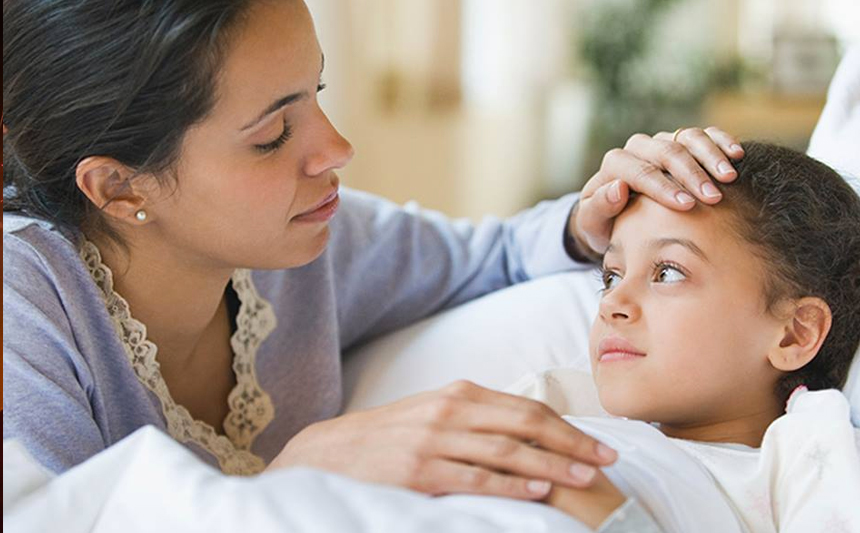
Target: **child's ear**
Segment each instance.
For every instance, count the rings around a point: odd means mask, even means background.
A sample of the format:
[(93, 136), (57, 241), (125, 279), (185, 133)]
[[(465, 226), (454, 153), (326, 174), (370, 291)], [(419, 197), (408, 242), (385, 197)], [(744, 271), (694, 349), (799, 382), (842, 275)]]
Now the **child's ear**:
[(777, 369), (786, 372), (794, 371), (806, 365), (815, 357), (829, 332), (832, 322), (832, 314), (830, 308), (826, 302), (820, 298), (814, 297), (805, 297), (792, 303), (793, 311), (787, 316), (784, 326), (784, 334), (778, 346), (774, 347), (768, 355), (771, 365)]

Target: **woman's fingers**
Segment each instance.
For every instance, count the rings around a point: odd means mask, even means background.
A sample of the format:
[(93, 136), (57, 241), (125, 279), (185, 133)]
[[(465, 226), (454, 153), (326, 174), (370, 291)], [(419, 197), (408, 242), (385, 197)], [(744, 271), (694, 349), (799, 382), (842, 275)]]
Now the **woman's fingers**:
[[(634, 135), (627, 143), (626, 149), (638, 157), (650, 161), (655, 161), (668, 171), (672, 178), (703, 203), (712, 204), (720, 201), (722, 194), (712, 182), (711, 178), (702, 166), (718, 168), (722, 171), (726, 165), (731, 177), (737, 177), (737, 172), (725, 161), (725, 157), (707, 135), (700, 133), (708, 141), (702, 141), (700, 137), (692, 137), (695, 133), (689, 133), (691, 140), (689, 147), (676, 142), (650, 138), (646, 135)], [(693, 155), (697, 150), (700, 155), (698, 159)]]
[(417, 395), (383, 407), (350, 414), (311, 425), (292, 438), (267, 468), (303, 465), (341, 473), (361, 480), (398, 485), (433, 494), (461, 492), (540, 500), (549, 493), (551, 485), (587, 488), (598, 478), (596, 466), (608, 464), (616, 460), (616, 453), (570, 425), (544, 404), (528, 399), (487, 389), (463, 380), (439, 390)]
[(546, 405), (532, 400), (483, 388), (467, 382), (460, 382), (455, 385), (454, 393), (450, 395), (451, 387), (445, 389), (450, 394), (440, 396), (428, 404), (424, 415), (434, 423), (452, 429), (486, 433), (517, 438), (522, 441), (533, 442), (547, 450), (560, 454), (565, 458), (591, 465), (605, 465), (613, 463), (617, 456), (614, 451), (566, 422)]
[(580, 488), (587, 487), (594, 479), (598, 471), (596, 467), (572, 460), (566, 457), (534, 446), (520, 440), (502, 435), (456, 431), (447, 431), (436, 434), (432, 444), (434, 453), (444, 458), (491, 468), (496, 471), (503, 471), (528, 479), (548, 480), (563, 485)]
[[(705, 134), (700, 133), (708, 142), (703, 141), (699, 138), (694, 138), (689, 147), (673, 141), (656, 139), (641, 134), (632, 136), (624, 148), (641, 159), (656, 162), (669, 172), (673, 179), (678, 182), (691, 194), (704, 203), (712, 204), (718, 202), (722, 195), (712, 182), (710, 177), (697, 159), (693, 155), (694, 149), (704, 152), (712, 151), (717, 152), (725, 159), (721, 152)], [(736, 174), (734, 169), (729, 167), (734, 177)], [(720, 166), (727, 163), (718, 162), (714, 164)], [(712, 158), (713, 154), (707, 153), (707, 158)]]
[[(616, 179), (623, 180), (630, 188), (674, 209), (686, 210), (695, 206), (695, 198), (681, 186), (664, 173), (664, 169), (649, 160), (636, 155), (632, 151), (624, 149), (614, 149), (607, 153), (600, 170), (586, 185), (582, 193), (582, 198), (588, 198), (590, 193), (594, 193), (605, 184)], [(658, 142), (652, 139), (648, 139), (652, 144)], [(593, 216), (599, 216), (596, 212)]]
[[(683, 211), (693, 208), (698, 200), (706, 204), (715, 204), (721, 200), (722, 195), (710, 176), (727, 183), (738, 176), (729, 158), (740, 159), (744, 153), (736, 138), (717, 128), (711, 127), (704, 130), (697, 128), (684, 128), (677, 135), (663, 132), (652, 137), (642, 134), (632, 135), (624, 149), (612, 149), (605, 156), (599, 170), (583, 187), (576, 217), (572, 217), (568, 231), (578, 243), (585, 243), (595, 252), (602, 253), (606, 248), (615, 217), (627, 204), (629, 193), (624, 187), (647, 196), (672, 209)], [(619, 182), (618, 189), (608, 186), (615, 181)], [(622, 199), (616, 204), (620, 192)]]
[[(571, 233), (580, 245), (586, 247), (586, 255), (602, 254), (609, 245), (609, 237), (616, 216), (624, 209), (628, 202), (630, 191), (628, 186), (623, 180), (614, 180), (603, 185), (590, 197), (581, 197), (579, 204), (573, 211)], [(575, 233), (573, 229), (579, 229)]]
[(674, 136), (675, 142), (684, 146), (707, 171), (713, 177), (723, 182), (729, 182), (737, 178), (737, 173), (732, 164), (730, 159), (739, 159), (743, 157), (744, 152), (738, 140), (734, 137), (716, 127), (709, 127), (703, 130), (696, 127), (682, 129), (676, 137), (671, 133), (661, 132), (654, 136), (655, 139), (666, 142), (672, 142)]
[(478, 466), (442, 459), (432, 459), (423, 463), (415, 476), (416, 482), (409, 488), (434, 495), (440, 495), (454, 493), (479, 494), (530, 500), (545, 498), (553, 485), (545, 480), (523, 478), (498, 472)]
[(711, 126), (704, 129), (704, 131), (721, 149), (726, 155), (733, 159), (739, 159), (743, 157), (744, 151), (738, 138), (714, 126)]

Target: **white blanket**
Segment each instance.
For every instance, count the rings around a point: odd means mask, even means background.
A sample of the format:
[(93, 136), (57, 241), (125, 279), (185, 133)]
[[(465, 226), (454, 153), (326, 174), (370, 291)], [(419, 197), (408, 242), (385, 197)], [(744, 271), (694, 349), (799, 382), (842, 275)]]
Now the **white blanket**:
[(254, 478), (227, 477), (211, 468), (168, 436), (149, 426), (59, 477), (48, 475), (16, 442), (4, 442), (4, 507), (3, 530), (9, 532), (117, 533), (158, 532), (348, 533), (419, 532), (512, 532), (589, 531), (585, 527), (560, 512), (545, 505), (494, 498), (463, 497), (433, 498), (409, 491), (357, 482), (340, 476), (307, 469), (294, 469), (264, 474)]
[[(255, 478), (230, 478), (218, 473), (165, 434), (149, 426), (58, 478), (47, 473), (15, 442), (4, 442), (4, 527), (9, 531), (122, 532), (147, 531), (257, 531), (364, 533), (401, 532), (588, 532), (588, 527), (543, 504), (488, 497), (454, 496), (434, 498), (402, 489), (362, 483), (341, 476), (308, 469), (295, 469), (264, 474)], [(765, 532), (860, 531), (860, 456), (856, 440), (860, 433), (850, 425), (847, 400), (838, 390), (805, 393), (791, 400), (788, 413), (769, 427), (761, 449), (687, 442), (668, 438), (648, 423), (604, 417), (566, 419), (619, 451), (619, 460), (604, 472), (625, 494), (636, 497), (667, 533), (696, 531), (702, 533)]]
[[(431, 497), (400, 489), (362, 483), (347, 478), (309, 469), (296, 469), (265, 474), (255, 478), (232, 478), (221, 475), (164, 434), (152, 428), (145, 428), (62, 476), (54, 478), (44, 471), (15, 442), (4, 442), (4, 530), (17, 532), (42, 531), (84, 532), (213, 531), (372, 533), (395, 532), (588, 532), (587, 527), (546, 505), (498, 498), (470, 496)], [(704, 469), (663, 438), (655, 438), (650, 427), (646, 425), (608, 442), (621, 450), (623, 459), (608, 472), (623, 490), (637, 492), (667, 532), (739, 532), (734, 515)], [(595, 431), (612, 420), (594, 419)]]

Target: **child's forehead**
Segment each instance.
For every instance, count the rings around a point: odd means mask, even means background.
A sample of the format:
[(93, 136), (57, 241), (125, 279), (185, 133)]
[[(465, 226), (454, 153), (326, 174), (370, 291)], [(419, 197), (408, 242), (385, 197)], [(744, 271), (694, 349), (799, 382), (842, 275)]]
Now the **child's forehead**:
[(707, 253), (717, 253), (748, 246), (730, 222), (734, 216), (730, 210), (723, 207), (698, 204), (689, 211), (679, 211), (671, 209), (647, 197), (637, 196), (616, 219), (610, 240), (613, 249), (627, 249), (643, 243), (669, 239), (681, 239), (691, 242)]

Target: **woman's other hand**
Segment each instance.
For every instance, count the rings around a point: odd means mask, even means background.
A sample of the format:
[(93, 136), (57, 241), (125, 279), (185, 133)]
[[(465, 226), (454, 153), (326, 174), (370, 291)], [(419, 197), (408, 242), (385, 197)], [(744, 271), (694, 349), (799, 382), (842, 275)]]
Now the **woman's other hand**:
[(579, 201), (570, 218), (569, 232), (583, 256), (602, 255), (607, 248), (614, 219), (626, 206), (631, 190), (643, 194), (668, 207), (681, 211), (693, 208), (697, 199), (706, 204), (718, 203), (722, 196), (711, 181), (711, 176), (722, 182), (730, 182), (738, 176), (729, 159), (743, 158), (743, 149), (734, 137), (715, 127), (704, 129), (696, 128), (684, 128), (675, 133), (662, 132), (652, 137), (644, 134), (634, 134), (622, 149), (613, 149), (605, 155), (600, 169), (584, 186)]
[(543, 403), (487, 389), (466, 381), (459, 381), (439, 390), (413, 396), (386, 406), (346, 415), (311, 425), (292, 439), (268, 467), (308, 466), (343, 474), (360, 480), (395, 485), (430, 494), (467, 493), (529, 499), (545, 499), (553, 486), (584, 487), (591, 485), (600, 470), (594, 467), (614, 463), (616, 453), (570, 425)]
[(547, 503), (584, 523), (592, 529), (596, 530), (612, 513), (626, 501), (626, 497), (601, 471), (599, 471), (590, 487), (580, 489), (555, 486), (547, 499)]

